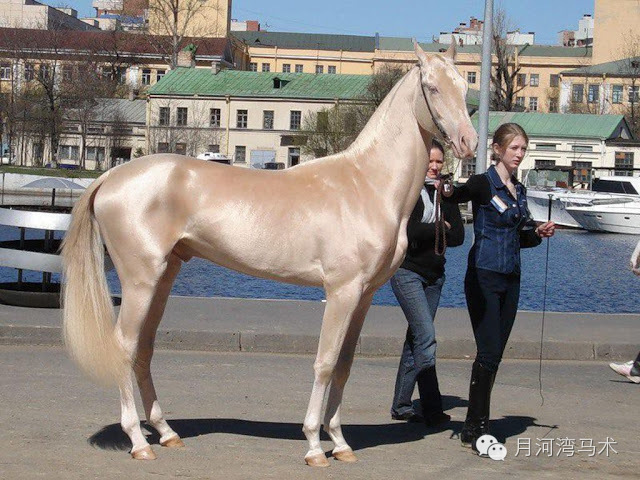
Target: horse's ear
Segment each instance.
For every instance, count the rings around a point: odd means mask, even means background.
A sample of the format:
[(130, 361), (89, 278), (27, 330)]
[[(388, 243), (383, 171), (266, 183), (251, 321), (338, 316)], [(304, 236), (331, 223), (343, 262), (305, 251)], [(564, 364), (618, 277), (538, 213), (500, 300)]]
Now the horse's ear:
[(421, 47), (418, 42), (414, 40), (414, 49), (417, 56), (419, 60), (421, 66), (425, 67), (428, 63), (428, 59), (427, 56), (424, 51)]
[(444, 56), (452, 60), (453, 61), (455, 61), (456, 51), (456, 40), (454, 35), (452, 35), (451, 38), (451, 42), (450, 46), (445, 53)]

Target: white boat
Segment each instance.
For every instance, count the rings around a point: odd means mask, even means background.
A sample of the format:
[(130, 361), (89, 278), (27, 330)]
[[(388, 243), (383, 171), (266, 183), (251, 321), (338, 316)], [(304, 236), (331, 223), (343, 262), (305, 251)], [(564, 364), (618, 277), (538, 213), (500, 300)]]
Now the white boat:
[[(539, 221), (547, 221), (550, 197), (552, 202), (551, 220), (560, 225), (578, 228), (586, 228), (567, 208), (573, 208), (575, 213), (577, 208), (590, 208), (594, 205), (619, 204), (616, 208), (626, 208), (621, 205), (625, 203), (631, 205), (632, 200), (640, 200), (640, 177), (633, 177), (609, 176), (598, 179), (593, 183), (592, 190), (560, 188), (556, 187), (529, 187), (527, 191), (528, 206), (534, 220)], [(588, 223), (593, 226), (593, 221)]]
[(616, 199), (594, 199), (589, 205), (579, 206), (566, 206), (566, 210), (585, 230), (593, 231), (640, 235), (640, 198), (620, 198)]

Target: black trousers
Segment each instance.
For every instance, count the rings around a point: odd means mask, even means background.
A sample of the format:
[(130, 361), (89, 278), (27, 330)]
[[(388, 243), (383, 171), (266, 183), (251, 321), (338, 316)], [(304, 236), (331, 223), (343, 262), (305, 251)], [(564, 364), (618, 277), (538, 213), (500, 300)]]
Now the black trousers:
[(518, 305), (520, 289), (520, 274), (504, 274), (483, 269), (469, 268), (465, 278), (465, 294), (477, 348), (476, 361), (488, 370), (493, 372), (497, 371), (505, 348), (514, 323)]

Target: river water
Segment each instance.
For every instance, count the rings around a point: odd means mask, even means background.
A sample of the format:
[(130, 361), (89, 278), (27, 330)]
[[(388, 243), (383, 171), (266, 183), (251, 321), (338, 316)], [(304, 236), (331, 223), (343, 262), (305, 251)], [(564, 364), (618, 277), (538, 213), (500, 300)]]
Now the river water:
[[(578, 230), (558, 230), (548, 245), (549, 255), (546, 309), (551, 311), (617, 313), (640, 313), (640, 279), (631, 273), (628, 265), (631, 254), (640, 236), (592, 233)], [(183, 265), (171, 294), (189, 296), (320, 300), (325, 298), (322, 289), (290, 285), (243, 275), (215, 265), (200, 259), (193, 259)], [(527, 310), (542, 310), (543, 302), (547, 241), (538, 247), (521, 251), (523, 267), (520, 308)], [(465, 307), (463, 284), (468, 252), (472, 238), (471, 226), (467, 226), (464, 246), (447, 249), (446, 281), (441, 301), (441, 307)], [(388, 283), (375, 294), (374, 305), (398, 305)], [(16, 270), (0, 267), (0, 282), (17, 281)], [(0, 239), (18, 239), (18, 229), (0, 226)], [(110, 287), (114, 293), (120, 293), (120, 286), (115, 272), (110, 272), (108, 276)], [(25, 281), (39, 281), (42, 275), (35, 272), (25, 272)], [(29, 230), (29, 236), (42, 238), (43, 232)]]

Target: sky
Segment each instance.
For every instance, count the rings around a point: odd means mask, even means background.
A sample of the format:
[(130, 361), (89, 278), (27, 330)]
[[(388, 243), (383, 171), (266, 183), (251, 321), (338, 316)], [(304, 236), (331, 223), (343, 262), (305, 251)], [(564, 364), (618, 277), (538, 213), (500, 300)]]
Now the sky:
[[(387, 0), (326, 0), (318, 1), (290, 0), (232, 0), (232, 18), (240, 20), (259, 20), (263, 29), (271, 31), (365, 35), (374, 35), (416, 38), (420, 41), (428, 42), (441, 31), (451, 31), (461, 22), (468, 22), (470, 17), (483, 18), (485, 0)], [(557, 32), (567, 29), (577, 30), (579, 20), (585, 14), (593, 14), (595, 0), (494, 0), (494, 4), (503, 6), (511, 22), (513, 29), (518, 28), (523, 32), (536, 32), (536, 44), (557, 44)], [(78, 10), (80, 16), (93, 16), (92, 0), (66, 0), (59, 2), (52, 0), (40, 0), (51, 5), (67, 5)]]

